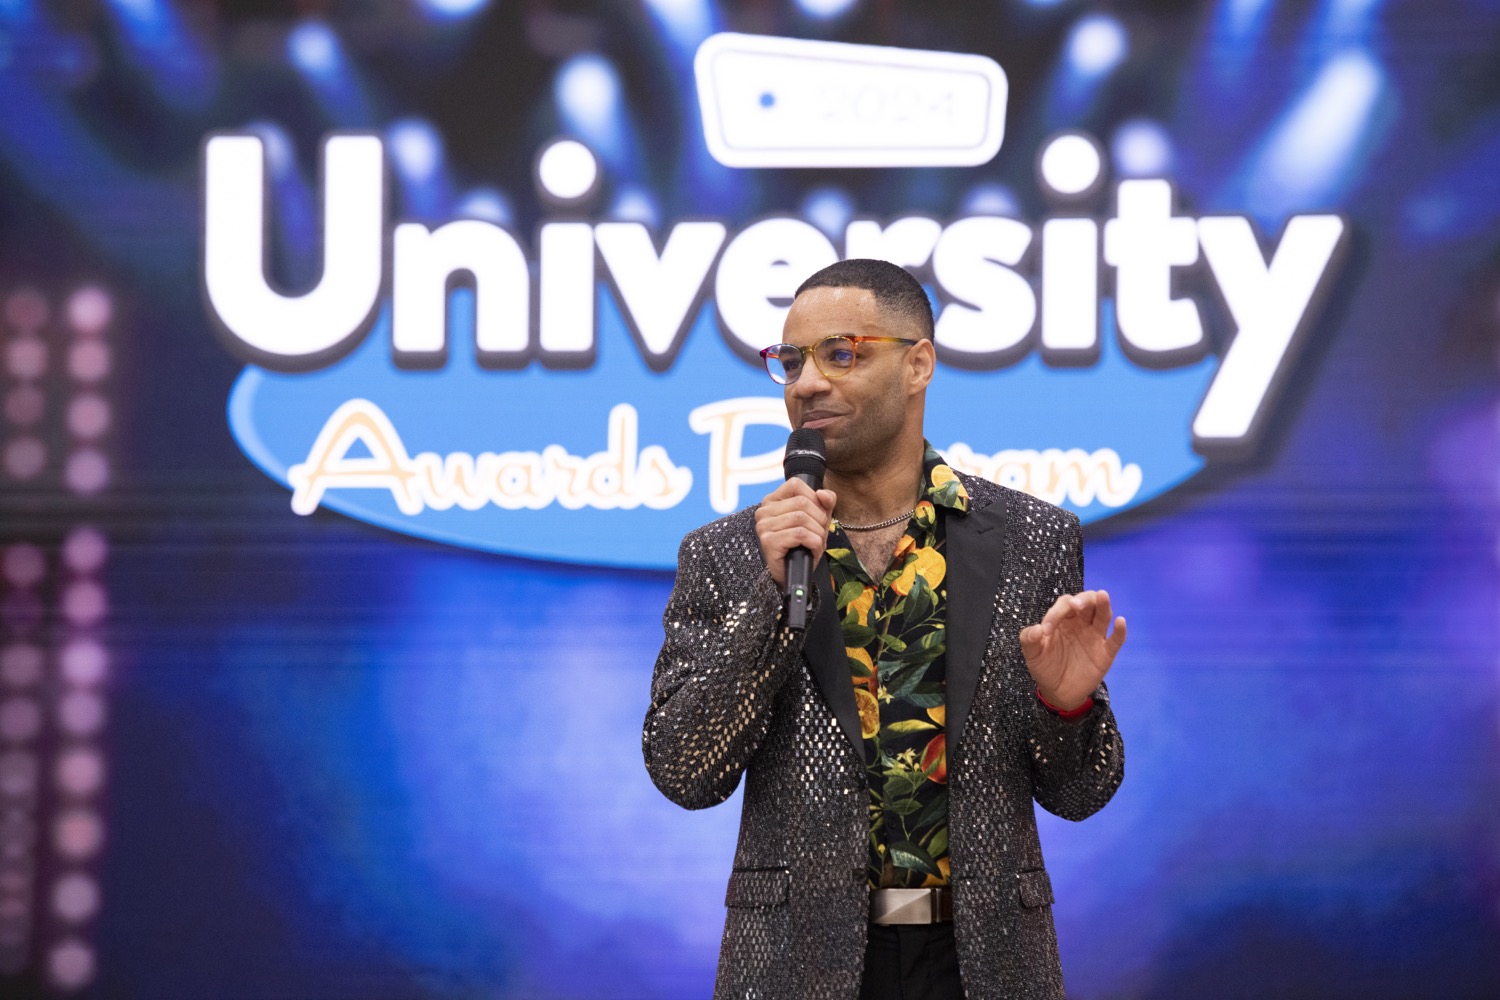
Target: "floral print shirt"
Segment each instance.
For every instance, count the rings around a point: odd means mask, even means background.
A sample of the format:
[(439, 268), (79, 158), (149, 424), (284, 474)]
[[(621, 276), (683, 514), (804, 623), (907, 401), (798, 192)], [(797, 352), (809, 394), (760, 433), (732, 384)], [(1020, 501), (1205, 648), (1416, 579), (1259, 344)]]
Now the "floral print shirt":
[(925, 450), (923, 494), (879, 583), (869, 577), (840, 525), (832, 523), (827, 551), (869, 764), (869, 882), (872, 887), (928, 887), (948, 884), (948, 805), (945, 721), (945, 517), (968, 512), (969, 496), (941, 456), (929, 444)]

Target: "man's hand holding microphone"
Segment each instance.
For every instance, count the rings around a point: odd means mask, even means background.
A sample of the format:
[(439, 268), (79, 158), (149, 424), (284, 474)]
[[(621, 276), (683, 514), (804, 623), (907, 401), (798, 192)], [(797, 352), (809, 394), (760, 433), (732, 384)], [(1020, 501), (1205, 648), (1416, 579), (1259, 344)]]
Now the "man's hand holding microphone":
[(820, 488), (825, 464), (822, 433), (816, 430), (794, 430), (788, 440), (784, 468), (788, 479), (765, 498), (756, 512), (756, 528), (766, 565), (773, 580), (789, 597), (787, 625), (793, 628), (805, 628), (807, 603), (811, 587), (811, 570), (822, 558), (837, 497), (832, 491)]

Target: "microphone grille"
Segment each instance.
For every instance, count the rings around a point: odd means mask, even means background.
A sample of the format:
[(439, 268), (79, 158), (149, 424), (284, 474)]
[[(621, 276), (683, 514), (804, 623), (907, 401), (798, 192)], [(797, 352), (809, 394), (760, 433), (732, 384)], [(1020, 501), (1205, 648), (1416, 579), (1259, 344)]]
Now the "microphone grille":
[(788, 438), (783, 465), (784, 475), (789, 478), (798, 475), (811, 475), (821, 479), (826, 466), (826, 460), (824, 436), (820, 430), (801, 428), (792, 431)]

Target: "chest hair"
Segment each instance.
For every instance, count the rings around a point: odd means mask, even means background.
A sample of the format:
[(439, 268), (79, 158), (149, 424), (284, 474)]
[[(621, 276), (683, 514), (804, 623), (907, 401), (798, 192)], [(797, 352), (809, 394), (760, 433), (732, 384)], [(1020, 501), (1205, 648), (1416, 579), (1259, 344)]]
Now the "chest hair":
[(878, 586), (884, 573), (889, 569), (897, 543), (907, 530), (908, 522), (904, 521), (892, 526), (872, 531), (854, 532), (845, 530), (855, 554), (873, 582)]

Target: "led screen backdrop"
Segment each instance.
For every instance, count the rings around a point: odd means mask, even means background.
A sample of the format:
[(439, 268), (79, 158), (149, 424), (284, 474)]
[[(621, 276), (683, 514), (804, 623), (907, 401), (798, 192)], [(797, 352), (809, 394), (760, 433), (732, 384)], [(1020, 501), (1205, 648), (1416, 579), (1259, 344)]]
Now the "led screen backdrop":
[(939, 315), (928, 436), (954, 465), (1074, 509), (1087, 525), (1089, 585), (1109, 587), (1132, 630), (1111, 682), (1130, 765), (1116, 800), (1082, 826), (1042, 817), (1065, 973), (1076, 997), (1500, 996), (1500, 4), (1487, 0), (950, 3), (458, 0), (298, 3), (8, 0), (0, 5), (0, 978), (6, 996), (672, 998), (709, 994), (738, 808), (679, 811), (649, 785), (638, 738), (678, 541), (686, 530), (760, 498), (778, 478), (787, 420), (759, 360), (802, 276), (843, 256), (883, 256), (920, 276)]

